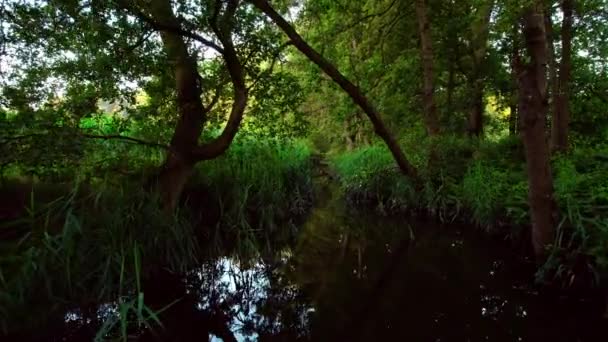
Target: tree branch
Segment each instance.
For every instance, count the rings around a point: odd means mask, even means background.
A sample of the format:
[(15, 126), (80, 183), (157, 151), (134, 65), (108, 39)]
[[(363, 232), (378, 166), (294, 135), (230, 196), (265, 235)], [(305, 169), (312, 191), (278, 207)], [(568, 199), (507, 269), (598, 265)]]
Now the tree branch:
[[(168, 146), (163, 144), (141, 140), (141, 139), (126, 136), (118, 135), (101, 135), (84, 133), (68, 134), (61, 134), (61, 133), (57, 136), (68, 135), (74, 137), (78, 137), (91, 139), (110, 140), (120, 140), (127, 141), (150, 147), (165, 149), (169, 148)], [(39, 137), (48, 137), (53, 134), (46, 132), (48, 133), (34, 133), (0, 138), (0, 142), (1, 141), (5, 143), (12, 141), (16, 141)]]
[(150, 147), (165, 149), (169, 149), (169, 146), (163, 144), (145, 141), (140, 139), (126, 136), (118, 135), (102, 135), (88, 134), (81, 134), (78, 136), (85, 138), (93, 139), (108, 140), (120, 140), (127, 141)]
[[(232, 25), (231, 21), (238, 1), (231, 1), (228, 5), (227, 13), (222, 16), (222, 24), (212, 23), (213, 30), (224, 46), (224, 52), (222, 55), (229, 73), (234, 90), (234, 98), (229, 119), (221, 135), (212, 141), (198, 147), (193, 151), (192, 156), (199, 161), (212, 159), (222, 154), (230, 145), (239, 129), (248, 100), (248, 90), (246, 86), (243, 66), (240, 61), (233, 43), (231, 33)], [(220, 8), (216, 8), (215, 18)]]
[(146, 23), (154, 29), (160, 31), (169, 31), (173, 33), (178, 34), (185, 37), (190, 38), (201, 43), (206, 46), (211, 48), (222, 54), (224, 53), (224, 49), (217, 44), (210, 40), (204, 37), (199, 34), (186, 30), (178, 26), (168, 25), (157, 21), (153, 18), (147, 15), (136, 7), (128, 5), (125, 0), (119, 0), (120, 6), (139, 19)]
[(211, 100), (208, 105), (203, 107), (205, 108), (202, 110), (206, 113), (209, 113), (215, 106), (218, 102), (221, 95), (221, 92), (224, 86), (227, 82), (222, 82), (216, 87), (215, 92)]
[(397, 0), (393, 0), (388, 6), (387, 8), (379, 12), (369, 14), (357, 19), (353, 20), (352, 22), (345, 26), (339, 29), (335, 34), (338, 35), (343, 33), (359, 25), (365, 21), (372, 19), (376, 17), (381, 17), (388, 13), (394, 6), (397, 2)]

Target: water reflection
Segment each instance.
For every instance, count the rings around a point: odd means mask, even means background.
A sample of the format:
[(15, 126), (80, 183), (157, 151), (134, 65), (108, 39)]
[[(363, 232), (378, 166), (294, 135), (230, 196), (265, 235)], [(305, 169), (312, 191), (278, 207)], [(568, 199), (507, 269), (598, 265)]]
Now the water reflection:
[[(278, 335), (289, 331), (291, 337), (298, 338), (308, 335), (308, 318), (315, 310), (304, 301), (297, 306), (299, 291), (295, 284), (282, 284), (281, 273), (277, 271), (286, 264), (288, 259), (284, 258), (272, 264), (259, 260), (252, 264), (246, 265), (228, 258), (222, 258), (215, 263), (205, 266), (196, 272), (200, 282), (198, 286), (200, 302), (196, 306), (201, 310), (212, 310), (219, 307), (224, 308), (230, 318), (229, 324), (235, 338), (239, 341), (254, 341), (264, 337)], [(211, 341), (221, 341), (218, 337), (211, 336)]]
[(224, 257), (197, 270), (200, 310), (216, 310), (220, 307), (230, 318), (230, 328), (237, 341), (329, 341), (346, 340), (479, 341), (525, 341), (534, 339), (558, 341), (599, 341), (606, 327), (586, 307), (566, 306), (543, 298), (529, 287), (532, 274), (521, 267), (527, 267), (510, 254), (509, 248), (472, 234), (455, 230), (467, 227), (442, 227), (426, 222), (411, 222), (417, 239), (411, 241), (408, 226), (402, 222), (376, 218), (334, 216), (330, 219), (324, 217), (323, 223), (308, 224), (302, 229), (295, 245), (285, 246), (273, 256), (243, 262)]
[[(250, 261), (222, 257), (203, 266), (194, 272), (197, 281), (191, 283), (191, 291), (198, 291), (198, 307), (202, 310), (220, 311), (229, 318), (230, 329), (237, 341), (357, 341), (370, 340), (448, 341), (525, 341), (529, 340), (574, 341), (601, 341), (606, 324), (586, 307), (562, 305), (551, 299), (544, 299), (530, 286), (534, 265), (522, 263), (509, 246), (478, 235), (473, 227), (443, 226), (426, 221), (391, 219), (370, 215), (360, 215), (345, 210), (342, 201), (329, 195), (317, 199), (317, 206), (300, 230), (294, 244), (272, 245), (274, 253)], [(330, 195), (334, 189), (325, 189)]]
[[(444, 341), (607, 341), (606, 323), (587, 306), (576, 303), (561, 303), (552, 298), (542, 298), (531, 286), (533, 265), (522, 263), (509, 246), (477, 235), (474, 228), (438, 225), (428, 221), (398, 220), (348, 213), (337, 201), (325, 200), (312, 214), (308, 221), (299, 231), (294, 243), (273, 244), (271, 252), (257, 258), (219, 257), (208, 261), (186, 277), (186, 294), (192, 298), (192, 309), (202, 314), (207, 322), (220, 321), (227, 326), (223, 341), (373, 341), (377, 340)], [(195, 330), (179, 336), (180, 341), (219, 340), (211, 328)], [(189, 326), (203, 321), (189, 320), (183, 307), (167, 315)]]

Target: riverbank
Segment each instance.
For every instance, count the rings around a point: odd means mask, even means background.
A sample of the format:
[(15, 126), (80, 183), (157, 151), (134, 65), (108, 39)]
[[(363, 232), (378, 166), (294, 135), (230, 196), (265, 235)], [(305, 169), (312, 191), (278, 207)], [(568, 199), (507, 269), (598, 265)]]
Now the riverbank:
[[(529, 221), (527, 194), (527, 182), (524, 169), (523, 147), (516, 138), (506, 138), (496, 142), (472, 140), (468, 138), (444, 137), (431, 143), (427, 140), (405, 141), (404, 146), (412, 146), (411, 158), (421, 171), (423, 186), (417, 188), (394, 167), (390, 154), (380, 145), (369, 146), (333, 156), (332, 163), (348, 203), (352, 208), (370, 208), (383, 215), (421, 214), (436, 218), (443, 222), (463, 222), (472, 224), (492, 234), (497, 234), (521, 243), (523, 248), (529, 244)], [(588, 288), (605, 287), (608, 282), (608, 178), (604, 172), (607, 165), (606, 150), (582, 146), (565, 155), (556, 156), (553, 160), (555, 187), (555, 198), (561, 214), (559, 218), (558, 236), (547, 263), (538, 272), (538, 281), (566, 288)], [(431, 145), (434, 151), (430, 153)]]

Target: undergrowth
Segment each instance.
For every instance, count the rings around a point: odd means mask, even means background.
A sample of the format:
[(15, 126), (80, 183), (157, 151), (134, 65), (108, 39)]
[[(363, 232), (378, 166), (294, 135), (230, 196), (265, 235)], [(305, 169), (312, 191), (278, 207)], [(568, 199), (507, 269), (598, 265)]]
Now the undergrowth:
[(31, 200), (23, 217), (3, 225), (2, 230), (19, 228), (25, 234), (20, 234), (18, 241), (2, 242), (0, 257), (0, 325), (4, 333), (42, 327), (60, 322), (67, 311), (76, 309), (84, 311), (97, 303), (113, 303), (117, 308), (118, 315), (109, 315), (107, 322), (116, 322), (103, 325), (102, 336), (120, 335), (126, 340), (126, 325), (131, 316), (128, 312), (134, 312), (139, 326), (155, 321), (155, 313), (145, 306), (143, 294), (140, 290), (141, 278), (145, 277), (150, 267), (161, 265), (177, 271), (185, 271), (196, 265), (198, 250), (197, 242), (191, 224), (180, 214), (170, 217), (160, 211), (158, 204), (141, 191), (124, 188), (97, 189), (93, 193), (76, 185), (70, 192), (51, 202), (39, 204), (34, 190), (30, 195)]
[[(384, 214), (422, 212), (435, 216), (444, 221), (456, 220), (473, 223), (489, 231), (516, 236), (529, 224), (526, 173), (522, 147), (518, 139), (511, 137), (496, 141), (487, 141), (449, 136), (432, 140), (406, 136), (402, 142), (408, 152), (408, 156), (421, 172), (422, 188), (415, 188), (396, 168), (389, 152), (382, 144), (367, 146), (334, 157), (333, 165), (350, 206), (372, 207)], [(608, 273), (608, 178), (605, 171), (608, 164), (608, 155), (604, 146), (586, 146), (576, 146), (571, 153), (554, 157), (552, 163), (554, 174), (555, 198), (561, 214), (556, 241), (547, 268), (551, 270), (550, 274), (557, 279), (571, 279), (565, 276), (580, 260), (580, 255), (590, 255), (590, 267), (597, 271), (595, 276)]]
[(277, 240), (277, 235), (292, 236), (298, 219), (303, 217), (312, 207), (311, 150), (302, 142), (283, 142), (268, 140), (262, 141), (249, 137), (240, 137), (222, 157), (200, 164), (191, 186), (196, 187), (202, 186), (207, 191), (210, 198), (217, 202), (218, 215), (216, 228), (223, 233), (214, 236), (227, 235), (236, 241), (236, 245), (242, 247), (241, 254), (259, 249), (259, 241)]

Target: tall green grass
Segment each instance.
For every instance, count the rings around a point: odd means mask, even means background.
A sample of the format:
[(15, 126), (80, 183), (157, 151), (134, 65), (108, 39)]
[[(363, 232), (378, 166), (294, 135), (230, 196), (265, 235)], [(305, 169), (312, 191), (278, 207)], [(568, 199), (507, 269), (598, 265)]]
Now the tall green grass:
[(259, 248), (260, 242), (282, 234), (291, 236), (293, 232), (284, 227), (292, 225), (312, 207), (311, 152), (305, 143), (298, 141), (288, 141), (258, 140), (251, 137), (241, 136), (222, 157), (199, 164), (192, 186), (202, 186), (209, 191), (211, 199), (218, 202), (219, 210), (219, 219), (217, 229), (237, 240), (237, 246), (253, 251)]
[[(156, 315), (145, 306), (140, 284), (151, 267), (161, 266), (184, 272), (197, 265), (198, 245), (192, 227), (186, 217), (178, 214), (170, 218), (159, 209), (159, 205), (146, 194), (131, 188), (100, 188), (91, 193), (75, 185), (71, 191), (51, 202), (39, 204), (36, 199), (36, 193), (32, 191), (30, 204), (24, 217), (8, 224), (21, 226), (27, 232), (16, 241), (6, 242), (0, 246), (0, 327), (5, 332), (44, 327), (51, 322), (60, 318), (67, 310), (83, 308), (109, 302), (116, 302), (120, 309), (117, 321), (124, 333), (125, 320), (132, 316), (126, 312), (134, 311), (137, 324), (148, 324)], [(105, 324), (103, 335), (113, 334), (117, 325)]]

